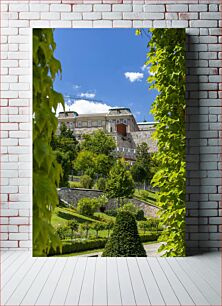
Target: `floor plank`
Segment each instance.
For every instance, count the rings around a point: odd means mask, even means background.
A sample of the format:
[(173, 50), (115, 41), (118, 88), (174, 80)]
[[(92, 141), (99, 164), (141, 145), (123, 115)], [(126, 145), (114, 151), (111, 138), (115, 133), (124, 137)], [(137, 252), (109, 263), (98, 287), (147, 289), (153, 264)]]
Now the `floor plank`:
[(48, 258), (43, 267), (39, 272), (36, 277), (35, 279), (30, 286), (30, 287), (26, 294), (22, 300), (20, 304), (21, 305), (35, 305), (36, 302), (39, 295), (46, 284), (46, 283), (48, 280), (58, 259), (56, 258)]
[(50, 305), (51, 300), (55, 289), (60, 278), (67, 260), (66, 258), (58, 258), (58, 259), (53, 267), (53, 270), (51, 271), (49, 276), (36, 301), (35, 305)]
[(176, 295), (181, 305), (195, 305), (194, 300), (193, 302), (192, 298), (186, 290), (185, 288), (179, 279), (177, 275), (178, 274), (175, 274), (171, 267), (168, 263), (167, 259), (163, 258), (160, 259), (162, 260), (158, 260), (158, 262), (168, 281), (171, 285), (172, 289), (173, 288)]
[(167, 260), (175, 274), (178, 275), (183, 285), (186, 289), (189, 294), (196, 305), (209, 305), (209, 301), (205, 298), (198, 288), (195, 283), (189, 275), (187, 275), (181, 267), (181, 264), (178, 264), (178, 263), (175, 258), (170, 258), (170, 256)]
[(138, 305), (150, 305), (150, 301), (145, 287), (144, 282), (139, 269), (136, 258), (130, 257), (131, 258), (127, 258), (128, 269), (130, 274), (131, 281), (134, 292), (136, 303)]
[(118, 276), (117, 263), (116, 258), (110, 257), (111, 258), (107, 258), (107, 295), (108, 305), (122, 305), (120, 289), (120, 285)]
[(18, 258), (17, 257), (17, 261), (12, 264), (8, 267), (7, 271), (2, 271), (1, 275), (3, 280), (5, 281), (1, 283), (1, 292), (3, 288), (3, 287), (7, 285), (7, 284), (11, 279), (17, 272), (26, 262), (30, 256), (26, 253), (24, 254)]
[(133, 289), (132, 285), (128, 268), (126, 260), (126, 258), (117, 258), (118, 277), (119, 279), (121, 296), (122, 304), (125, 305), (136, 305), (136, 303)]
[[(2, 279), (3, 288), (1, 291), (1, 303), (4, 305), (7, 301), (13, 294), (16, 289), (23, 281), (25, 277), (31, 268), (37, 260), (37, 258), (33, 259), (32, 257), (29, 257), (26, 261), (24, 265), (20, 266), (17, 270), (17, 271), (10, 280), (10, 282), (5, 283), (5, 279), (3, 276)], [(24, 256), (25, 258), (25, 254), (26, 254), (25, 252)]]
[(15, 252), (15, 255), (9, 257), (1, 267), (2, 267), (1, 272), (2, 274), (6, 273), (9, 268), (13, 265), (13, 266), (16, 265), (16, 261), (23, 256), (25, 255), (21, 252)]
[(52, 298), (50, 302), (50, 305), (64, 305), (65, 303), (66, 298), (68, 294), (68, 291), (70, 287), (72, 278), (75, 270), (78, 258), (76, 258), (68, 257), (61, 275), (57, 284), (54, 290)]
[(98, 258), (77, 257), (59, 258), (32, 258), (30, 252), (9, 252), (2, 259), (2, 278), (1, 305), (73, 305), (111, 305), (188, 305), (220, 305), (221, 300), (220, 283), (221, 262), (220, 253), (209, 254), (180, 258)]
[(145, 257), (143, 258), (137, 258), (138, 267), (139, 267), (145, 286), (148, 294), (151, 305), (165, 305), (165, 302), (161, 293), (158, 285), (155, 278), (154, 277), (152, 270), (151, 270)]
[(148, 263), (153, 273), (154, 277), (155, 278), (164, 299), (167, 305), (178, 305), (180, 304), (175, 292), (171, 285), (168, 281), (165, 275), (158, 262), (157, 258), (152, 257), (154, 258), (149, 257), (151, 258), (147, 258)]
[(46, 263), (46, 262), (45, 258), (37, 258), (37, 259), (28, 271), (22, 280), (18, 285), (9, 298), (6, 303), (6, 305), (20, 305), (20, 304), (24, 297), (26, 293), (29, 289), (30, 285), (35, 279), (38, 274)]
[[(220, 273), (216, 273), (210, 269), (209, 265), (205, 265), (199, 258), (195, 257), (188, 257), (184, 260), (198, 273), (200, 273), (201, 277), (207, 281), (210, 286), (215, 289), (218, 294), (220, 295), (221, 293), (221, 277)], [(220, 272), (221, 271), (220, 266), (221, 266), (220, 264), (218, 268)]]
[(79, 305), (92, 305), (93, 303), (93, 291), (94, 287), (95, 271), (96, 259), (98, 258), (88, 258), (86, 267), (83, 280), (82, 286), (80, 294)]
[(205, 266), (210, 268), (212, 272), (218, 275), (218, 269), (221, 265), (221, 256), (222, 255), (218, 256), (215, 254), (213, 254), (218, 252), (211, 252), (213, 253), (208, 253), (207, 256), (203, 254), (199, 256), (197, 256), (197, 260), (198, 258)]
[(1, 252), (3, 251), (0, 251), (0, 262), (1, 264), (11, 256), (15, 253), (11, 251), (6, 252), (8, 251)]
[(79, 301), (80, 294), (82, 286), (83, 280), (87, 262), (88, 257), (81, 257), (83, 258), (78, 258), (73, 276), (72, 277), (68, 292), (67, 291), (67, 296), (65, 301), (65, 305), (78, 305)]
[(204, 280), (199, 272), (197, 273), (194, 268), (187, 263), (184, 257), (178, 261), (178, 259), (175, 260), (179, 263), (180, 263), (181, 267), (185, 273), (189, 274), (192, 279), (193, 283), (194, 281), (196, 285), (205, 298), (209, 301), (210, 304), (215, 305), (219, 305), (221, 301), (219, 294), (217, 293), (215, 289), (210, 286), (209, 283)]
[(93, 305), (106, 305), (108, 304), (107, 299), (107, 266), (106, 268), (107, 261), (106, 263), (107, 259), (106, 257), (102, 257), (100, 258), (96, 258), (95, 277), (94, 283), (93, 300)]

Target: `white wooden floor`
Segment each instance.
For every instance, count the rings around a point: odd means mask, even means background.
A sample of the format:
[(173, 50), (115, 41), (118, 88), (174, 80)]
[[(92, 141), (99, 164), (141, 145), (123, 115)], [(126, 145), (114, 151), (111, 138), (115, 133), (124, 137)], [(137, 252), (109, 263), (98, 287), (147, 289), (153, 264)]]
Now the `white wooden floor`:
[(143, 258), (89, 258), (85, 257), (51, 258), (32, 258), (29, 252), (1, 252), (1, 298), (0, 305), (115, 305), (221, 305), (221, 254), (216, 252), (192, 257), (180, 258), (157, 258), (153, 257)]

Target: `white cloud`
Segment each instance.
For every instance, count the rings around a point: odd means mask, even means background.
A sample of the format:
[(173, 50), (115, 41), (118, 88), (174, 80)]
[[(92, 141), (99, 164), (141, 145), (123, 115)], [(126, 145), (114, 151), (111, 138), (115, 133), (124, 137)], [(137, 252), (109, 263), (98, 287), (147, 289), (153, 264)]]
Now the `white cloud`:
[[(104, 103), (94, 101), (90, 101), (82, 99), (78, 100), (75, 100), (73, 104), (71, 105), (69, 105), (65, 104), (65, 111), (75, 111), (79, 114), (83, 114), (102, 113), (106, 113), (113, 106), (108, 105)], [(62, 105), (60, 104), (57, 109), (56, 114), (58, 115), (59, 112), (63, 112), (64, 111)]]
[(88, 99), (92, 98), (93, 99), (94, 98), (96, 94), (94, 93), (84, 92), (86, 93), (81, 93), (79, 96), (82, 98), (90, 98)]
[(144, 76), (144, 74), (139, 72), (125, 72), (124, 74), (127, 79), (129, 79), (130, 82), (141, 81), (141, 80)]

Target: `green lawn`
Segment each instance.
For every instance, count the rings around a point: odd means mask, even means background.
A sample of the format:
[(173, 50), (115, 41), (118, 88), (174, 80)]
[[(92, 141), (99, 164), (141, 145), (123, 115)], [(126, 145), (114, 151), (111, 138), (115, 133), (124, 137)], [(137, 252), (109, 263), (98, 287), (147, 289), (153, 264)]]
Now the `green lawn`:
[(56, 207), (54, 212), (52, 216), (52, 224), (55, 228), (56, 227), (60, 225), (64, 225), (70, 220), (74, 219), (78, 221), (79, 223), (90, 222), (101, 222), (101, 221), (84, 216), (77, 213), (74, 209), (70, 208), (60, 207)]
[(140, 190), (136, 189), (134, 195), (134, 197), (145, 202), (145, 203), (153, 205), (157, 205), (157, 193), (151, 191), (145, 190)]

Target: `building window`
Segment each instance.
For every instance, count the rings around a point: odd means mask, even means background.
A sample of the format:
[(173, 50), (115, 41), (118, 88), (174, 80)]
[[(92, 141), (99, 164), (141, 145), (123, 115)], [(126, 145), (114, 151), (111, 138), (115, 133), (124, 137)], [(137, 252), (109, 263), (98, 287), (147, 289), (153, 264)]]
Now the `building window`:
[(81, 121), (78, 122), (78, 127), (81, 127)]
[(125, 118), (123, 122), (125, 123), (123, 124), (127, 124), (127, 120)]
[(88, 121), (88, 127), (91, 127), (91, 121)]
[(83, 122), (82, 123), (82, 127), (87, 127), (87, 122), (85, 121)]
[(102, 121), (100, 120), (98, 120), (98, 126), (101, 126), (102, 125)]
[(94, 127), (98, 126), (98, 122), (96, 121), (92, 121), (92, 126)]
[(117, 122), (118, 125), (120, 122), (120, 120), (118, 118), (116, 122)]

